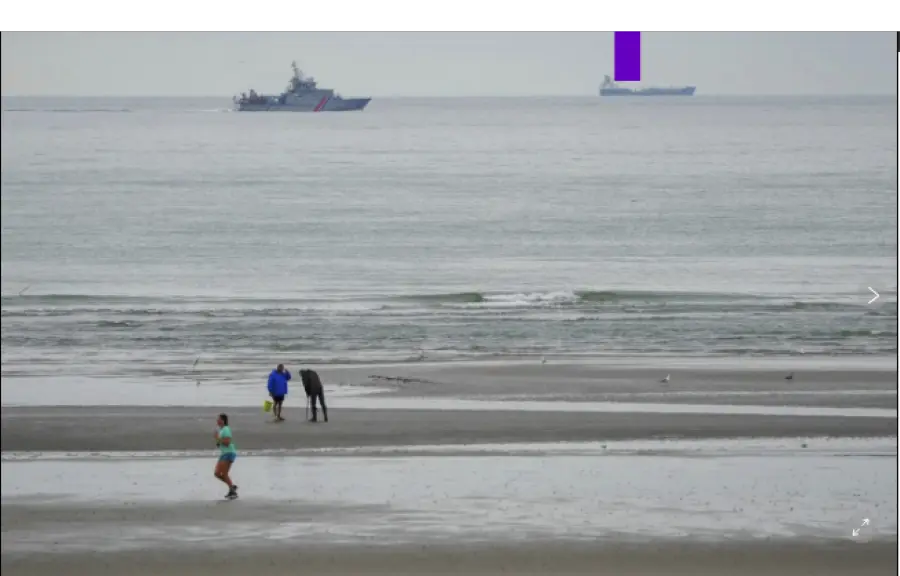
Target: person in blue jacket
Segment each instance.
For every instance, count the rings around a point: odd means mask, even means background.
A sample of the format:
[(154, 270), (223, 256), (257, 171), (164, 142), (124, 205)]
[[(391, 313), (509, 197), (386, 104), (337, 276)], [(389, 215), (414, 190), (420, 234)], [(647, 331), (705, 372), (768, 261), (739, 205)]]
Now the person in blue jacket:
[(279, 364), (270, 374), (268, 380), (268, 391), (273, 401), (273, 414), (276, 421), (284, 421), (282, 414), (282, 407), (285, 397), (288, 393), (288, 381), (291, 380), (291, 373), (285, 368), (283, 364)]

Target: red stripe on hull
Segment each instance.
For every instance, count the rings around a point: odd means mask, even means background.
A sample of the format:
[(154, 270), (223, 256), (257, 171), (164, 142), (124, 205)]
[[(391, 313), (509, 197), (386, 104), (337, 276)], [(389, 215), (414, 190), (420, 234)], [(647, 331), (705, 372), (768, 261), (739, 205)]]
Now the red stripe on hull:
[(322, 98), (322, 99), (317, 105), (314, 110), (314, 112), (318, 112), (322, 110), (328, 100), (327, 96)]

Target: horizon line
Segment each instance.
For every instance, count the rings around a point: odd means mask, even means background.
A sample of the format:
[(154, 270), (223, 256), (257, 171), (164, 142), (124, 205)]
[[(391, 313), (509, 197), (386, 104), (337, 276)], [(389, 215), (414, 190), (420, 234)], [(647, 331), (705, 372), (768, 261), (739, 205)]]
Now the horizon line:
[[(366, 96), (373, 99), (461, 99), (484, 98), (583, 98), (600, 99), (600, 94), (516, 94), (430, 95), (396, 95)], [(232, 99), (221, 95), (198, 95), (152, 94), (136, 95), (108, 94), (0, 94), (0, 98), (120, 98), (124, 99), (135, 98), (148, 98), (171, 99), (179, 98), (208, 99)], [(837, 97), (858, 96), (897, 97), (898, 92), (834, 92), (826, 94), (817, 93), (702, 93), (693, 95), (689, 98), (708, 97), (712, 96), (719, 97)]]

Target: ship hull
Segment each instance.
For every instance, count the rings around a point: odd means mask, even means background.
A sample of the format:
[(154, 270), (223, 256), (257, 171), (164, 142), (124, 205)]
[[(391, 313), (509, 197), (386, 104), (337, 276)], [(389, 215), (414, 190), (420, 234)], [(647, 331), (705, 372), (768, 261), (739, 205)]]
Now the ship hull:
[(696, 90), (695, 86), (688, 86), (679, 88), (650, 88), (635, 90), (624, 88), (601, 88), (600, 92), (600, 96), (693, 96)]
[(292, 102), (281, 103), (276, 100), (259, 103), (240, 102), (235, 106), (236, 111), (245, 112), (303, 112), (360, 111), (364, 109), (372, 98), (363, 98), (343, 99), (322, 97), (322, 99), (304, 99)]

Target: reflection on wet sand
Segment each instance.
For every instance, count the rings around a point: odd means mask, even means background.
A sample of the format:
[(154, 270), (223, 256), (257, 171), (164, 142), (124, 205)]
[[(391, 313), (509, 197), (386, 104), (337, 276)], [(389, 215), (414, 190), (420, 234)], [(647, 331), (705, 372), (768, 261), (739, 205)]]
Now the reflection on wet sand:
[(60, 551), (133, 549), (151, 547), (258, 545), (270, 540), (302, 538), (304, 544), (362, 544), (376, 538), (381, 544), (437, 543), (451, 536), (455, 543), (507, 542), (515, 539), (617, 541), (681, 538), (704, 540), (765, 537), (848, 538), (859, 516), (872, 519), (866, 538), (896, 537), (896, 439), (844, 442), (811, 439), (798, 448), (795, 440), (752, 446), (741, 453), (738, 440), (733, 442), (734, 454), (712, 445), (644, 442), (630, 452), (615, 446), (606, 454), (596, 445), (570, 446), (559, 455), (544, 453), (506, 455), (496, 446), (492, 458), (464, 453), (409, 456), (402, 453), (335, 457), (321, 454), (302, 457), (240, 457), (233, 474), (242, 488), (240, 501), (220, 504), (209, 458), (87, 459), (20, 461), (8, 459), (3, 463), (3, 509), (4, 551)]

